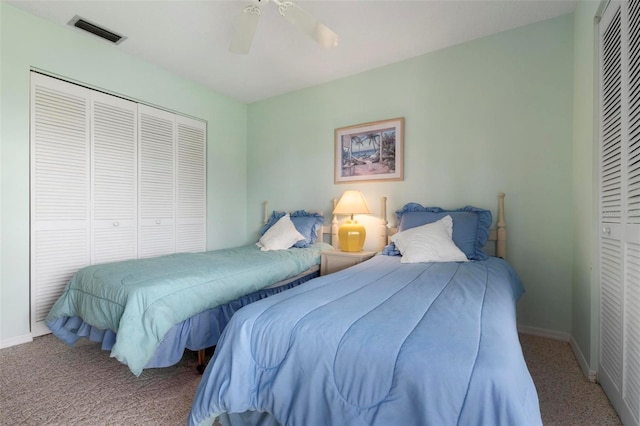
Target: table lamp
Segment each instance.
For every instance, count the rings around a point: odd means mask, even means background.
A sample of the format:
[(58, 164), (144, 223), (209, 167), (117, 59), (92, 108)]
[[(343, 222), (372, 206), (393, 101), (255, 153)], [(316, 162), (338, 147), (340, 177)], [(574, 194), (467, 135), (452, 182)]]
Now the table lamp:
[(351, 215), (350, 219), (340, 226), (338, 234), (341, 248), (342, 251), (349, 252), (361, 252), (364, 244), (366, 236), (366, 231), (365, 227), (354, 220), (354, 214), (371, 214), (364, 196), (361, 191), (353, 190), (346, 190), (333, 210), (333, 215)]

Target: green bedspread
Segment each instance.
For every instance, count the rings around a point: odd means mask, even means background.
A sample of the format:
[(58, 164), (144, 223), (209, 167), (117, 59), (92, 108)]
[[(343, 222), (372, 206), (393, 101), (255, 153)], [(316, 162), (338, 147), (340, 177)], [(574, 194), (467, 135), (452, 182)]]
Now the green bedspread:
[(255, 245), (198, 253), (182, 253), (147, 259), (138, 259), (86, 267), (76, 273), (48, 314), (47, 323), (62, 317), (80, 316), (87, 324), (106, 330), (117, 332), (117, 340), (110, 355), (128, 365), (134, 374), (139, 375), (156, 350), (166, 332), (175, 325), (194, 315), (298, 274), (320, 263), (320, 251), (332, 247), (323, 243), (317, 243), (309, 248), (261, 252)]

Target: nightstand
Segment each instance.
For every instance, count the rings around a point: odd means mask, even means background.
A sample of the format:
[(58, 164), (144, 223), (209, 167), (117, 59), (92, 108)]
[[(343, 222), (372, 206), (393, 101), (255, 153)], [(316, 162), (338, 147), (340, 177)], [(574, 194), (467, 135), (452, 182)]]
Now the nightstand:
[(331, 274), (355, 265), (369, 259), (378, 252), (374, 251), (346, 252), (339, 250), (328, 250), (326, 251), (321, 251), (321, 275)]

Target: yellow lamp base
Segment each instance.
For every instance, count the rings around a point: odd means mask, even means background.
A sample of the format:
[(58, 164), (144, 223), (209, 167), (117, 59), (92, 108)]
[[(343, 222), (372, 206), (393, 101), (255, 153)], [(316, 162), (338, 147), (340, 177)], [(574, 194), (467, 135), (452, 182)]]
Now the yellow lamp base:
[(347, 222), (340, 226), (338, 234), (341, 248), (342, 251), (349, 252), (358, 252), (362, 251), (366, 236), (366, 231), (365, 227), (354, 220), (347, 220)]

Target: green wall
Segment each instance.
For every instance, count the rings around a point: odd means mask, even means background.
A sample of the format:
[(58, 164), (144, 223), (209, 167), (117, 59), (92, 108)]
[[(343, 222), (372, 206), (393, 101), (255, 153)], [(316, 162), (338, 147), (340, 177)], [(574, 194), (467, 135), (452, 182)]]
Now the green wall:
[(0, 342), (22, 338), (30, 332), (29, 309), (29, 114), (30, 68), (33, 67), (137, 100), (208, 121), (208, 215), (207, 244), (210, 249), (242, 244), (246, 239), (246, 154), (247, 106), (150, 64), (122, 53), (117, 47), (72, 29), (53, 24), (0, 2), (0, 16), (1, 60), (0, 69), (1, 113), (0, 154), (1, 164), (0, 229)]
[(597, 178), (597, 168), (594, 164), (596, 140), (594, 124), (594, 108), (596, 96), (594, 77), (596, 56), (594, 52), (595, 30), (594, 18), (600, 2), (596, 1), (583, 1), (578, 3), (574, 15), (574, 61), (573, 164), (573, 192), (574, 196), (573, 213), (574, 246), (572, 296), (572, 337), (584, 357), (584, 368), (588, 369), (592, 375), (597, 370), (598, 356), (599, 286), (597, 276), (596, 260), (597, 248), (597, 187), (595, 183)]
[[(524, 282), (527, 292), (519, 304), (519, 321), (522, 326), (558, 332), (567, 336), (571, 329), (573, 242), (572, 152), (573, 76), (573, 15), (567, 15), (442, 50), (354, 76), (248, 105), (248, 230), (257, 229), (260, 220), (259, 204), (266, 199), (274, 209), (304, 208), (331, 211), (331, 200), (347, 189), (360, 188), (377, 214), (380, 196), (388, 196), (389, 213), (411, 201), (452, 208), (470, 204), (491, 209), (496, 214), (498, 191), (507, 193), (508, 255)], [(333, 180), (334, 128), (395, 117), (406, 117), (405, 181), (399, 182), (335, 185)]]

